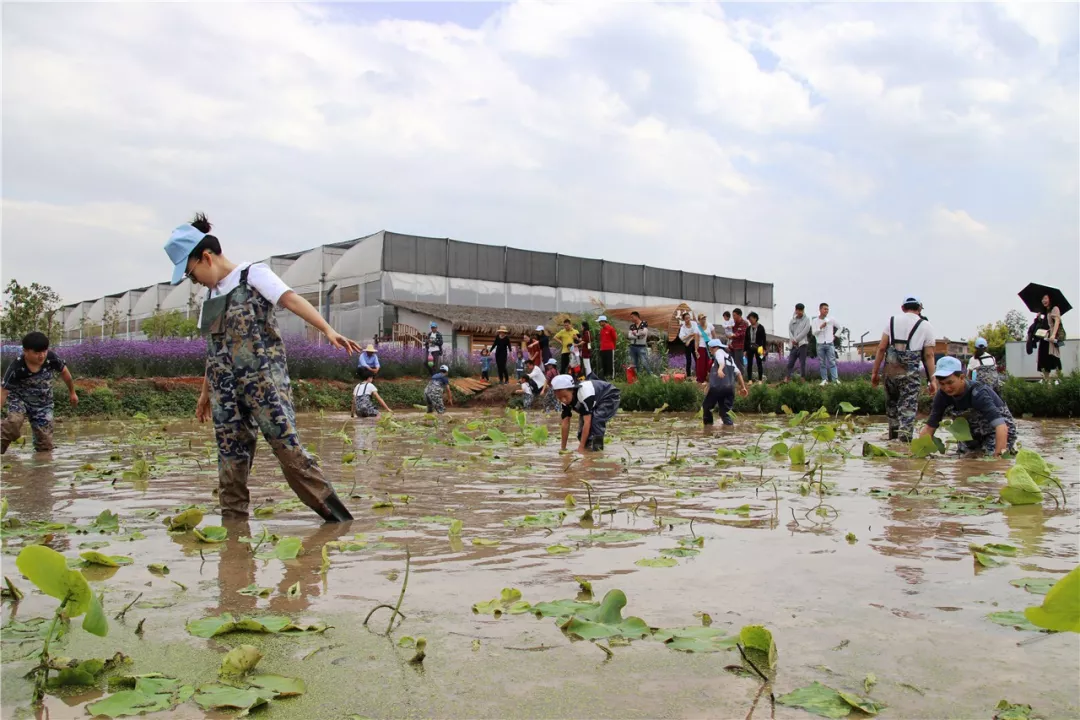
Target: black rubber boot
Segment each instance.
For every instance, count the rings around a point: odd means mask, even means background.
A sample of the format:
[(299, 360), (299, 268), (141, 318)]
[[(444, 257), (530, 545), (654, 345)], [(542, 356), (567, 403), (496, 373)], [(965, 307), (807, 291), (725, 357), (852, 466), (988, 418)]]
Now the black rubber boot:
[(599, 451), (603, 450), (604, 446), (604, 439), (601, 437), (590, 437), (586, 443), (586, 449), (593, 451)]
[(893, 429), (890, 429), (889, 433), (888, 438), (890, 441), (895, 440), (898, 438), (898, 431)]
[(323, 508), (317, 511), (320, 516), (328, 523), (344, 522), (353, 520), (353, 517), (349, 511), (342, 502), (336, 493), (332, 493), (326, 499)]

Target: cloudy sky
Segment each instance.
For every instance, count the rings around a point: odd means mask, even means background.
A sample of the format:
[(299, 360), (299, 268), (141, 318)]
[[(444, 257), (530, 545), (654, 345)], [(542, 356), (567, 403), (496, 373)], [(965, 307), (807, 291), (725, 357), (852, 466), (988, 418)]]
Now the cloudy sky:
[[(207, 211), (233, 260), (256, 259), (386, 229), (664, 266), (775, 283), (778, 324), (794, 303), (827, 301), (853, 335), (879, 331), (906, 293), (920, 294), (940, 334), (958, 337), (1020, 305), (1015, 293), (1030, 280), (1060, 286), (1080, 306), (1080, 113), (1077, 4), (762, 4), (522, 3), (510, 4), (3, 4), (2, 277), (51, 284), (69, 303), (167, 279), (170, 271), (162, 246), (170, 230), (197, 210)], [(1075, 337), (1080, 310), (1065, 317)]]

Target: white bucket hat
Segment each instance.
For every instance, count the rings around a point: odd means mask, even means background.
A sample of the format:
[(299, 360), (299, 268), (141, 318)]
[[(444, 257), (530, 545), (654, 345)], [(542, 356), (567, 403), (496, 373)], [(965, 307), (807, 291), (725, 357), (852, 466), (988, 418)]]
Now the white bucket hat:
[(553, 390), (568, 390), (574, 388), (574, 381), (571, 375), (564, 374), (563, 375), (559, 375), (552, 379), (551, 386)]

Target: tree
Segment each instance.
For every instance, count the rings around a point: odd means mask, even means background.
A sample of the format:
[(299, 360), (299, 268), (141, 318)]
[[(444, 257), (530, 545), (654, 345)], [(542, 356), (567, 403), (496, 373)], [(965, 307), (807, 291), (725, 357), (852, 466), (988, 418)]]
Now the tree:
[(1029, 324), (1027, 319), (1020, 311), (1014, 310), (1009, 310), (1005, 317), (1004, 324), (1008, 327), (1012, 341), (1019, 341), (1025, 339), (1027, 330)]
[[(979, 327), (975, 336), (985, 339), (988, 345), (988, 352), (1000, 361), (1004, 359), (1006, 343), (1023, 340), (1026, 335), (1027, 321), (1022, 314), (1015, 310), (1011, 310), (1007, 314), (1005, 319)], [(968, 342), (970, 350), (973, 354), (975, 338)]]
[(178, 309), (165, 312), (158, 311), (142, 322), (142, 330), (150, 340), (154, 340), (171, 337), (193, 337), (197, 331), (197, 320), (187, 319)]
[(102, 334), (104, 337), (115, 338), (119, 333), (122, 316), (115, 304), (103, 314), (102, 325)]
[(20, 285), (17, 280), (12, 279), (4, 290), (5, 300), (1, 320), (3, 337), (17, 339), (34, 330), (43, 332), (53, 340), (58, 340), (63, 327), (54, 319), (60, 305), (60, 296), (47, 286), (32, 282), (29, 286)]

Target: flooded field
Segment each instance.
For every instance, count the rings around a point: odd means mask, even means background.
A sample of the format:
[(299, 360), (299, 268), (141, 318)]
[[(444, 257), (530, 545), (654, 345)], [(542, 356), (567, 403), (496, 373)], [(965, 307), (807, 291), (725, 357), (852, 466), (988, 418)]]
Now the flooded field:
[[(22, 446), (4, 456), (3, 495), (8, 504), (2, 572), (26, 595), (19, 603), (4, 602), (2, 717), (30, 717), (32, 655), (41, 645), (34, 618), (50, 618), (57, 604), (20, 576), (13, 560), (25, 544), (44, 540), (75, 563), (87, 551), (131, 558), (131, 564), (81, 569), (102, 599), (110, 627), (107, 637), (89, 635), (75, 622), (51, 652), (69, 658), (131, 658), (99, 678), (97, 687), (57, 689), (44, 703), (49, 718), (90, 717), (87, 706), (109, 695), (106, 676), (160, 673), (183, 687), (154, 717), (227, 717), (228, 712), (202, 710), (189, 690), (216, 681), (224, 653), (245, 643), (262, 651), (257, 671), (301, 679), (307, 688), (300, 696), (276, 698), (255, 712), (273, 718), (660, 718), (729, 718), (812, 717), (778, 700), (816, 682), (879, 704), (882, 718), (992, 718), (999, 700), (1032, 705), (1038, 718), (1080, 717), (1080, 635), (1014, 628), (1017, 616), (995, 614), (1041, 604), (1047, 586), (1077, 565), (1080, 430), (1074, 421), (1020, 421), (1020, 441), (1055, 465), (1064, 488), (1038, 505), (1001, 506), (994, 502), (1011, 462), (862, 456), (865, 441), (884, 447), (885, 425), (864, 419), (741, 418), (736, 431), (706, 433), (692, 416), (619, 415), (601, 455), (559, 454), (557, 418), (531, 414), (524, 428), (503, 415), (453, 411), (436, 425), (420, 413), (400, 413), (378, 424), (331, 415), (302, 417), (301, 430), (356, 519), (348, 524), (327, 526), (295, 500), (262, 441), (251, 484), (256, 515), (247, 523), (225, 523), (226, 539), (167, 530), (162, 520), (194, 504), (206, 513), (199, 527), (223, 525), (216, 511), (216, 464), (211, 429), (191, 422), (66, 423), (57, 433), (58, 450), (47, 463)], [(207, 634), (190, 622), (223, 614), (288, 617), (308, 632)], [(776, 643), (775, 676), (766, 691), (733, 644), (748, 625), (764, 625)], [(615, 589), (627, 597), (621, 618), (560, 601), (598, 602)], [(408, 567), (401, 622), (385, 637), (391, 612), (377, 605), (397, 605)], [(426, 658), (417, 664), (408, 638), (426, 639)], [(786, 453), (801, 443), (806, 464), (794, 466)], [(511, 589), (502, 614), (492, 612), (503, 588)], [(302, 552), (290, 556), (288, 537), (301, 539)]]

